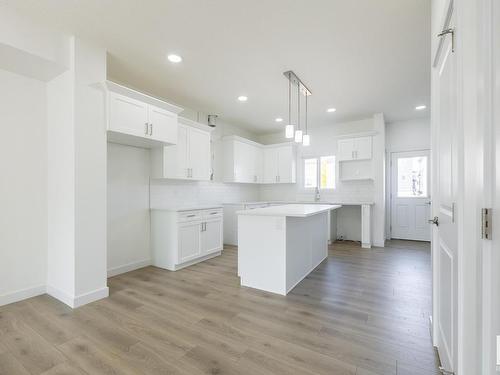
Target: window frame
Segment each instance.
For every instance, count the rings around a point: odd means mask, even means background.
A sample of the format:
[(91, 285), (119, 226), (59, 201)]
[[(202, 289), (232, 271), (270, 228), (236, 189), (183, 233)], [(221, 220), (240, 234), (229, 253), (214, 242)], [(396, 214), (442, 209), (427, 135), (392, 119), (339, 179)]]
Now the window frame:
[[(337, 160), (335, 154), (329, 154), (327, 155), (302, 157), (302, 161), (301, 166), (302, 169), (301, 174), (302, 181), (301, 182), (301, 187), (303, 191), (309, 192), (314, 191), (317, 189), (320, 191), (332, 191), (336, 190), (337, 186)], [(321, 188), (321, 158), (326, 157), (333, 157), (333, 163), (334, 167), (333, 174), (334, 175), (333, 182), (333, 187)], [(317, 187), (305, 187), (305, 164), (306, 160), (310, 160), (315, 158), (316, 162), (316, 183)]]

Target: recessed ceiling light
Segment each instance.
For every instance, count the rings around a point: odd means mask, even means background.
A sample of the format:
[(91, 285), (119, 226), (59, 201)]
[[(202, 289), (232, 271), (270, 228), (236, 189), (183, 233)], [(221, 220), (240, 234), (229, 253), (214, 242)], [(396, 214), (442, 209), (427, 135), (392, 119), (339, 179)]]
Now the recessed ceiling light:
[(415, 109), (416, 110), (422, 110), (426, 109), (426, 106), (424, 105), (418, 105), (420, 106), (416, 106)]
[(328, 107), (327, 112), (332, 113), (336, 111), (336, 108), (329, 108)]
[(279, 117), (274, 120), (277, 122), (282, 122), (283, 120), (283, 119)]
[(248, 97), (246, 96), (242, 96), (244, 95), (238, 97), (238, 101), (242, 102), (246, 102), (248, 99)]
[(173, 54), (169, 54), (167, 57), (170, 62), (174, 63), (178, 63), (182, 61), (182, 57), (178, 56), (180, 55)]

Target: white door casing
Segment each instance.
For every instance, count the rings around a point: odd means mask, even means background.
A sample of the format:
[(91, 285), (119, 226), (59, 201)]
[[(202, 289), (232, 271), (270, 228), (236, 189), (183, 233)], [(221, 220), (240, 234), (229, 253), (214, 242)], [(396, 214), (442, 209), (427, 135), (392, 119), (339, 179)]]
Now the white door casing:
[[(432, 168), (434, 180), (432, 186), (432, 213), (439, 218), (439, 225), (433, 227), (433, 258), (434, 308), (433, 312), (434, 336), (443, 368), (449, 371), (457, 371), (458, 352), (458, 233), (456, 205), (459, 187), (457, 183), (459, 162), (458, 155), (458, 134), (457, 109), (458, 99), (456, 55), (453, 51), (452, 33), (442, 37), (442, 44), (435, 61), (435, 100), (433, 104), (433, 122), (432, 126), (433, 148)], [(445, 22), (444, 29), (454, 28), (453, 3), (450, 3), (449, 11)]]
[[(430, 224), (427, 222), (430, 217), (430, 195), (429, 172), (430, 154), (428, 150), (417, 151), (399, 152), (391, 153), (391, 238), (426, 241), (430, 241), (431, 231)], [(412, 161), (416, 159), (421, 160), (424, 164), (425, 176), (420, 176), (420, 179), (415, 178), (411, 181), (406, 181), (409, 176), (404, 175), (400, 176), (401, 172), (404, 172), (405, 161)], [(412, 186), (415, 191), (404, 191), (404, 187)], [(419, 180), (426, 186), (417, 186)], [(407, 182), (405, 186), (399, 186), (399, 184)]]

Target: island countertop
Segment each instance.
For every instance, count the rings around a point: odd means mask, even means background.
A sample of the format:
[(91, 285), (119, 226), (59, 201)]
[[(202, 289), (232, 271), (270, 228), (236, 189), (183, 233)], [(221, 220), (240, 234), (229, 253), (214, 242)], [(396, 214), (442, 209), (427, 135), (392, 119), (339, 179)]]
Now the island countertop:
[(341, 207), (341, 205), (315, 204), (285, 204), (283, 205), (273, 206), (249, 210), (245, 210), (237, 211), (237, 215), (264, 216), (294, 217), (307, 217), (321, 213), (337, 209)]

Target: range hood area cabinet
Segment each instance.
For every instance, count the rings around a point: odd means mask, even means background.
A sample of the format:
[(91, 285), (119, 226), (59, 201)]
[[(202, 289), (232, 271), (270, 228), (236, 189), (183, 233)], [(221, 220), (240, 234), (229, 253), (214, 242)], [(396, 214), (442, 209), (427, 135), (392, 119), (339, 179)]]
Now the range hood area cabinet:
[(262, 145), (244, 138), (236, 136), (227, 136), (223, 138), (223, 152), (224, 158), (223, 170), (224, 182), (237, 183), (263, 183), (263, 156)]
[(183, 109), (158, 99), (109, 81), (104, 84), (105, 90), (107, 114), (107, 127), (108, 141), (123, 144), (146, 148), (151, 148), (177, 144), (178, 123), (178, 115)]
[(339, 174), (339, 180), (344, 181), (374, 180), (373, 179), (372, 144), (373, 140), (372, 136), (361, 136), (359, 137), (343, 138), (338, 140), (338, 152)]
[(210, 141), (211, 137), (210, 132), (212, 128), (205, 125), (194, 122), (187, 119), (179, 118), (177, 139), (175, 145), (156, 148), (151, 150), (152, 171), (152, 178), (159, 179), (177, 179), (186, 180), (209, 181), (211, 172), (211, 156)]
[(237, 183), (254, 183), (263, 184), (292, 183), (296, 183), (296, 150), (294, 145), (290, 143), (263, 145), (238, 136), (225, 136), (223, 140), (224, 163), (223, 168), (224, 182)]

